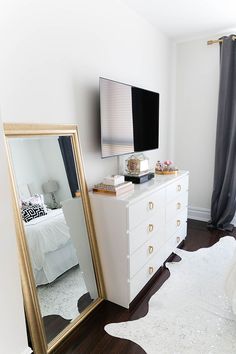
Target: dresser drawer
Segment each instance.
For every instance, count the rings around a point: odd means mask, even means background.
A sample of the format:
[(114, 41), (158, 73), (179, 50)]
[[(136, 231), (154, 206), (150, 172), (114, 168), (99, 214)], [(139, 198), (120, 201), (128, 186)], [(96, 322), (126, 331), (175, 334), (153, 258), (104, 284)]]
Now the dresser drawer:
[(175, 240), (176, 246), (180, 244), (185, 238), (187, 234), (187, 223), (184, 224), (186, 225), (183, 225), (181, 229), (177, 230), (178, 231), (174, 234), (173, 239)]
[(185, 238), (186, 232), (186, 227), (183, 227), (164, 244), (143, 267), (130, 281), (130, 303), (135, 297), (163, 264), (166, 260), (177, 247), (180, 242)]
[(143, 243), (142, 247), (138, 248), (135, 253), (130, 256), (130, 279), (143, 267), (145, 263), (157, 253), (160, 249), (164, 239), (165, 239), (164, 230), (163, 228), (162, 230), (160, 230), (161, 237), (159, 239), (158, 234), (154, 233), (150, 239), (144, 244)]
[(166, 192), (166, 199), (167, 203), (175, 199), (181, 194), (184, 192), (188, 191), (188, 176), (185, 176), (180, 179), (176, 181), (167, 187)]
[(131, 229), (135, 227), (140, 224), (155, 213), (157, 209), (164, 205), (165, 201), (165, 190), (164, 188), (160, 190), (141, 200), (136, 203), (131, 205), (128, 209), (128, 229)]
[(187, 219), (187, 208), (185, 208), (182, 212), (178, 214), (172, 219), (167, 222), (166, 227), (167, 232), (166, 233), (167, 239), (168, 239), (172, 236), (179, 230), (180, 230), (184, 227), (185, 227)]
[(136, 250), (143, 244), (153, 236), (154, 232), (160, 240), (161, 238), (161, 231), (165, 224), (165, 208), (161, 208), (157, 210), (155, 214), (148, 218), (140, 225), (131, 231), (129, 233), (129, 254), (132, 254)]
[(143, 267), (130, 281), (130, 303), (145, 285), (162, 265), (163, 261), (159, 256), (157, 252)]
[(169, 203), (166, 208), (166, 220), (167, 222), (171, 219), (175, 217), (176, 215), (180, 213), (187, 207), (188, 203), (188, 194), (187, 192), (183, 192), (183, 193), (177, 196), (176, 199)]

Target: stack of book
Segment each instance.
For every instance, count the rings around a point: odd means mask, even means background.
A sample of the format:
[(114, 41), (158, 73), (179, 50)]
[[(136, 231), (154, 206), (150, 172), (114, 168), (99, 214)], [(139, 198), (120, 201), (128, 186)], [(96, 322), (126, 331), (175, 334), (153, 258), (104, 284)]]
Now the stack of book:
[(107, 194), (115, 196), (119, 196), (125, 193), (131, 192), (134, 190), (134, 186), (132, 182), (124, 182), (117, 185), (113, 185), (102, 183), (101, 183), (94, 185), (93, 190), (94, 193), (100, 193)]

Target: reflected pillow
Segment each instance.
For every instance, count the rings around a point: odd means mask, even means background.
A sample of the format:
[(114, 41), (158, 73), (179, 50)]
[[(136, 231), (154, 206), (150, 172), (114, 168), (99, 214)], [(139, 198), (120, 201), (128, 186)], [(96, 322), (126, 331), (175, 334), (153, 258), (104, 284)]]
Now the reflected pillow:
[(39, 205), (43, 207), (45, 211), (46, 214), (47, 212), (47, 208), (45, 204), (44, 203), (44, 196), (41, 194), (35, 194), (31, 197), (26, 199), (22, 199), (21, 202), (21, 207), (26, 206)]
[(21, 210), (22, 217), (23, 219), (26, 223), (36, 218), (46, 215), (47, 213), (42, 205), (38, 204), (33, 204), (35, 205), (22, 205)]

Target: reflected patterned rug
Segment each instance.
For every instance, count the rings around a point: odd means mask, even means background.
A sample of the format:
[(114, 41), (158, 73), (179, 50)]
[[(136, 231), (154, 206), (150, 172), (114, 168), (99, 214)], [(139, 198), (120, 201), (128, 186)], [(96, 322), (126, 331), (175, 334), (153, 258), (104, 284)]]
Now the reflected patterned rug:
[(154, 294), (149, 303), (149, 310), (146, 316), (137, 320), (106, 325), (105, 329), (108, 334), (116, 337), (128, 339), (138, 344), (149, 354), (236, 354), (236, 317), (232, 311), (231, 305), (225, 294), (225, 279), (231, 266), (236, 247), (236, 242), (234, 238), (226, 236), (210, 248), (206, 248), (193, 252), (189, 252), (179, 249), (174, 252), (182, 258), (181, 262), (167, 263), (171, 275), (158, 291)]
[(75, 319), (78, 315), (79, 311), (78, 306), (78, 301), (87, 291), (84, 281), (83, 276), (78, 265), (67, 271), (53, 282), (49, 284), (37, 287), (38, 296), (40, 305), (41, 312), (43, 317), (50, 315), (59, 315), (65, 319), (71, 320)]

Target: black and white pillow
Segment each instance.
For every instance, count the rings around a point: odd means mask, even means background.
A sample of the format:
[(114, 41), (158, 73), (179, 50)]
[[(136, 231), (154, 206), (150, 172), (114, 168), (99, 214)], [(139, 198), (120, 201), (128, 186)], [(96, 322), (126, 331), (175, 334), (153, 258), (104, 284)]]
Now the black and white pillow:
[(22, 205), (21, 211), (23, 220), (27, 223), (29, 221), (39, 217), (42, 216), (46, 215), (47, 213), (42, 205), (38, 204), (33, 204), (35, 205)]
[(29, 198), (25, 199), (21, 199), (20, 203), (21, 207), (23, 207), (35, 205), (39, 205), (43, 207), (46, 213), (47, 213), (47, 208), (45, 204), (44, 203), (44, 196), (41, 194), (35, 194)]

